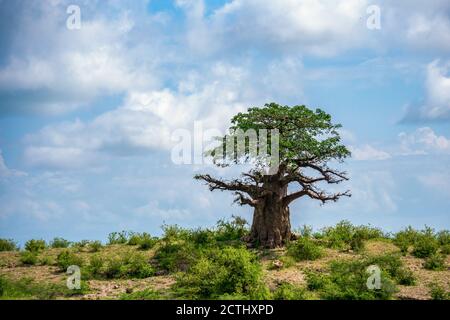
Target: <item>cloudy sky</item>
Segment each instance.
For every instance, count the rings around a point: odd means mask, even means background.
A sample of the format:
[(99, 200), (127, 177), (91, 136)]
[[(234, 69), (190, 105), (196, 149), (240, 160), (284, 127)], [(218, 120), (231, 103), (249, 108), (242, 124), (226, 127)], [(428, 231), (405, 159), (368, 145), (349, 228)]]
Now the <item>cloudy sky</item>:
[[(217, 219), (235, 214), (251, 219), (251, 208), (232, 205), (233, 196), (225, 193), (213, 193), (191, 178), (195, 173), (209, 171), (225, 176), (232, 176), (237, 170), (218, 171), (203, 165), (176, 165), (171, 161), (172, 133), (178, 129), (193, 130), (195, 121), (204, 127), (224, 130), (233, 114), (271, 101), (288, 105), (303, 104), (324, 109), (343, 125), (342, 136), (354, 155), (344, 166), (352, 178), (343, 188), (352, 189), (353, 197), (322, 206), (307, 199), (298, 200), (291, 208), (293, 226), (308, 224), (318, 228), (346, 219), (358, 224), (370, 223), (391, 231), (410, 225), (421, 228), (426, 224), (439, 229), (450, 227), (450, 4), (447, 0), (402, 0), (392, 1), (344, 0), (295, 0), (273, 1), (249, 0), (139, 0), (126, 2), (117, 0), (79, 1), (72, 0), (24, 1), (0, 0), (0, 236), (22, 241), (35, 237), (49, 239), (58, 235), (73, 240), (88, 238), (103, 240), (109, 232), (123, 229), (159, 233), (163, 223), (193, 227), (213, 225)], [(79, 6), (81, 15), (81, 28), (74, 28), (72, 11), (70, 5)], [(380, 11), (380, 28), (373, 24), (377, 7)]]

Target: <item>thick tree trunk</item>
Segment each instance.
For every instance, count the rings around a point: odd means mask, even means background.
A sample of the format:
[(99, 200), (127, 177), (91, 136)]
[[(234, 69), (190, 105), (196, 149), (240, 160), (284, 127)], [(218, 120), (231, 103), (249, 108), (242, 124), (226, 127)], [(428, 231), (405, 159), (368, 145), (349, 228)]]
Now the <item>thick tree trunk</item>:
[(266, 197), (255, 207), (252, 225), (249, 238), (250, 243), (255, 246), (261, 246), (267, 248), (274, 248), (284, 246), (291, 238), (291, 230), (289, 209), (288, 206), (284, 205), (282, 200), (287, 192), (287, 188), (279, 189), (278, 192)]

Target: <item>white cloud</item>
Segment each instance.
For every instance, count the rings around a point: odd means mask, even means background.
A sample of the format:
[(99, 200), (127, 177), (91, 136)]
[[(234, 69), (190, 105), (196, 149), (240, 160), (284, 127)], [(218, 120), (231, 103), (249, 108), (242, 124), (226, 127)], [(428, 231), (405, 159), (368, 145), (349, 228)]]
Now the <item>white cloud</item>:
[(435, 133), (431, 128), (427, 127), (423, 127), (418, 129), (414, 132), (409, 134), (404, 132), (400, 133), (398, 137), (400, 142), (400, 154), (406, 155), (411, 154), (450, 154), (450, 140), (444, 136), (440, 136)]
[(440, 65), (438, 60), (435, 60), (427, 66), (427, 76), (426, 80), (427, 100), (426, 105), (421, 110), (421, 117), (427, 119), (450, 119), (450, 76), (447, 75), (450, 69), (450, 60), (446, 64)]
[(391, 158), (391, 156), (388, 152), (374, 148), (373, 146), (366, 144), (361, 147), (358, 147), (352, 146), (349, 148), (352, 153), (352, 158), (356, 160), (385, 160)]
[(425, 187), (434, 189), (435, 190), (446, 195), (450, 195), (450, 173), (448, 172), (434, 172), (429, 174), (421, 175), (418, 178), (419, 180)]
[(5, 162), (3, 156), (1, 148), (0, 150), (0, 179), (3, 178), (20, 176), (24, 176), (28, 175), (26, 173), (21, 171), (8, 168)]

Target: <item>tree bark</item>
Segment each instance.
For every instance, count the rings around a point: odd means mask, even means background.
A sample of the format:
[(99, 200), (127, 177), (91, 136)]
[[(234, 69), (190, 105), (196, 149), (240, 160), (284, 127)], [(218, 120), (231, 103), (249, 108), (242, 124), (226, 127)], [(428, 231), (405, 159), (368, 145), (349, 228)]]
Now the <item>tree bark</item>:
[(291, 229), (289, 207), (283, 203), (283, 198), (287, 192), (287, 188), (282, 188), (280, 187), (278, 191), (265, 197), (255, 206), (252, 225), (248, 241), (253, 245), (268, 248), (282, 247), (285, 243), (291, 239)]

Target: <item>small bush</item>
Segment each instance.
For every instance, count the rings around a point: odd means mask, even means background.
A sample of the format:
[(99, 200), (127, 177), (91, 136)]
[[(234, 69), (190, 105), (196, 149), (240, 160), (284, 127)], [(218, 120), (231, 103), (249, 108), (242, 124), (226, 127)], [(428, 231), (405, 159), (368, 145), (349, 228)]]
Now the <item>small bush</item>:
[(420, 236), (420, 232), (414, 229), (410, 226), (407, 227), (407, 228), (395, 234), (393, 241), (395, 245), (397, 245), (400, 249), (402, 253), (406, 254), (410, 246), (414, 245), (421, 235)]
[(214, 231), (207, 229), (202, 229), (198, 228), (200, 229), (193, 230), (190, 234), (188, 239), (194, 244), (198, 246), (208, 246), (216, 244), (216, 235)]
[(424, 268), (428, 270), (444, 270), (446, 269), (445, 262), (445, 258), (443, 255), (436, 253), (432, 254), (432, 255), (425, 259)]
[(313, 240), (306, 238), (301, 238), (291, 243), (290, 242), (287, 253), (298, 261), (307, 260), (315, 260), (323, 256), (322, 248), (315, 244)]
[(450, 245), (450, 231), (448, 230), (445, 230), (441, 231), (436, 234), (436, 238), (440, 245), (444, 246), (446, 245)]
[(86, 293), (89, 289), (86, 283), (82, 281), (80, 290), (71, 290), (67, 288), (65, 284), (53, 284), (36, 282), (29, 278), (24, 278), (17, 280), (13, 280), (2, 277), (0, 277), (0, 299), (35, 299), (44, 300), (55, 299), (61, 297), (70, 297)]
[[(154, 275), (154, 271), (153, 267), (149, 264), (144, 256), (140, 254), (129, 254), (122, 257), (118, 257), (110, 258), (107, 262), (104, 270), (102, 275), (107, 278), (146, 278)], [(102, 270), (103, 263), (97, 260), (90, 262), (95, 264), (98, 270)]]
[(84, 248), (90, 245), (91, 241), (89, 240), (83, 240), (76, 242), (72, 244), (72, 248), (73, 247), (80, 249)]
[(38, 257), (36, 252), (25, 251), (20, 253), (20, 262), (25, 265), (36, 265), (38, 261)]
[(150, 234), (144, 232), (141, 237), (139, 244), (139, 249), (143, 250), (147, 250), (153, 248), (156, 244), (158, 241), (158, 239), (153, 237), (152, 238)]
[(208, 299), (221, 298), (229, 298), (237, 295), (241, 298), (260, 299), (269, 298), (269, 293), (268, 289), (264, 284), (262, 280), (262, 271), (261, 266), (258, 262), (256, 256), (244, 247), (225, 247), (221, 249), (210, 249), (206, 251), (186, 273), (180, 275), (177, 279), (176, 287), (179, 292), (182, 292), (185, 297), (197, 299), (198, 298)]
[(436, 253), (439, 247), (439, 245), (435, 238), (431, 236), (423, 235), (414, 243), (414, 248), (412, 252), (412, 253), (415, 257), (422, 258), (426, 258), (431, 256)]
[(128, 241), (130, 236), (130, 232), (126, 231), (123, 231), (119, 232), (113, 232), (108, 235), (108, 245), (119, 244), (126, 244)]
[(244, 219), (240, 217), (233, 215), (231, 219), (227, 221), (222, 219), (217, 222), (216, 229), (216, 237), (217, 241), (240, 241), (244, 236), (248, 234), (249, 230), (248, 229), (248, 222)]
[(18, 246), (17, 246), (16, 242), (15, 242), (11, 239), (0, 239), (0, 252), (5, 251), (14, 251), (18, 250)]
[(306, 278), (307, 286), (308, 290), (315, 291), (323, 289), (326, 286), (331, 284), (331, 282), (329, 276), (324, 274), (311, 272), (309, 271), (310, 272), (306, 272)]
[(276, 288), (272, 295), (272, 299), (277, 300), (304, 300), (308, 299), (309, 296), (306, 290), (300, 287), (287, 283), (282, 283), (281, 285)]
[(432, 283), (429, 285), (430, 289), (430, 295), (432, 300), (450, 300), (450, 292), (445, 290), (444, 288), (437, 283)]
[(62, 238), (55, 237), (50, 243), (50, 247), (53, 248), (68, 248), (71, 244), (71, 242)]
[(105, 262), (103, 258), (98, 255), (94, 255), (90, 257), (89, 265), (88, 266), (88, 270), (90, 277), (97, 278), (101, 278), (104, 274), (104, 269), (103, 269)]
[(103, 246), (101, 242), (97, 240), (95, 241), (93, 241), (89, 243), (89, 246), (90, 252), (96, 252), (100, 251)]
[(367, 286), (367, 282), (369, 275), (366, 271), (367, 267), (369, 266), (368, 261), (341, 261), (339, 262), (333, 262), (330, 267), (330, 273), (326, 280), (322, 282), (323, 288), (319, 291), (322, 298), (330, 300), (359, 300), (390, 299), (396, 290), (395, 286), (387, 273), (382, 270), (381, 277), (381, 289), (369, 289)]
[(446, 245), (442, 245), (440, 250), (441, 254), (448, 255), (450, 254), (450, 244), (444, 244)]
[(83, 260), (78, 256), (69, 250), (65, 250), (58, 254), (56, 263), (58, 267), (59, 267), (61, 271), (66, 271), (69, 266), (74, 265), (81, 267), (83, 264)]
[(191, 243), (182, 241), (180, 242), (164, 242), (157, 250), (154, 257), (158, 264), (161, 269), (170, 272), (186, 271), (195, 261), (200, 255), (200, 250)]
[(393, 279), (399, 284), (409, 286), (414, 285), (416, 280), (411, 270), (405, 268), (402, 263), (399, 256), (396, 254), (388, 254), (367, 258), (367, 265), (376, 265), (383, 269)]
[(349, 243), (351, 250), (353, 250), (355, 252), (360, 252), (364, 250), (365, 246), (365, 241), (364, 243), (365, 237), (365, 236), (362, 232), (358, 231), (356, 231), (352, 236)]
[(127, 293), (120, 296), (121, 301), (122, 300), (158, 300), (165, 299), (165, 297), (159, 292), (152, 289), (146, 289), (144, 290), (131, 293)]
[(46, 248), (46, 244), (44, 240), (39, 240), (31, 239), (33, 240), (28, 240), (25, 244), (25, 250), (29, 251), (30, 252), (38, 252), (43, 250)]

